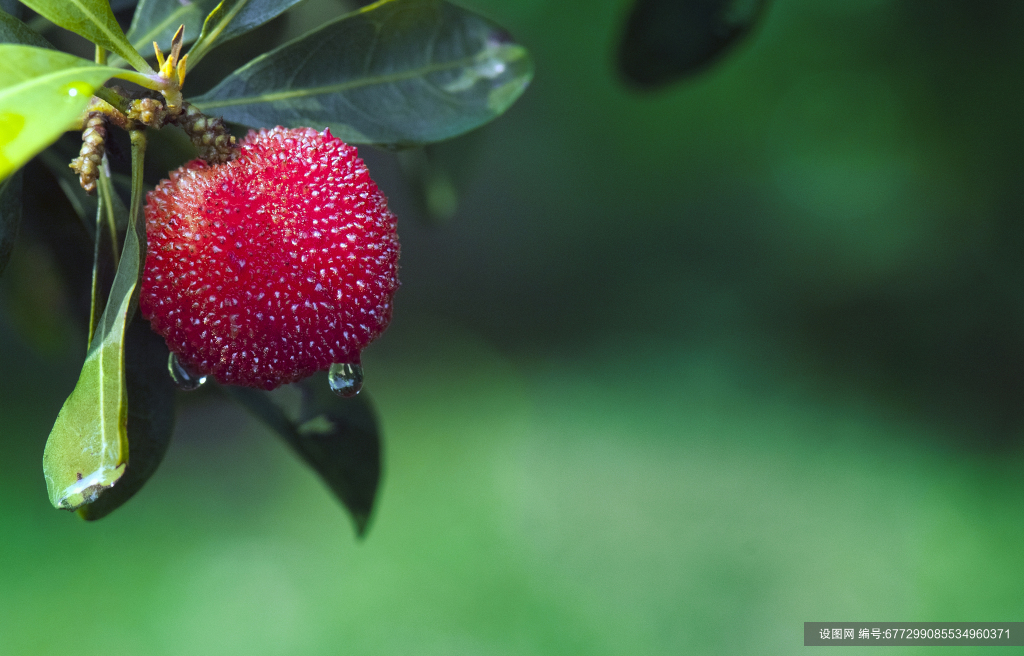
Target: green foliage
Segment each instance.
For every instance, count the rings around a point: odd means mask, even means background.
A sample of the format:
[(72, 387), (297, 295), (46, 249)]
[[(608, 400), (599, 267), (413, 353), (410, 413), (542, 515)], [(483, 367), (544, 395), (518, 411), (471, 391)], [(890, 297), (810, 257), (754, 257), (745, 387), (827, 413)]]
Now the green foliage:
[(474, 129), (503, 113), (521, 94), (532, 78), (532, 61), (524, 48), (511, 42), (505, 31), (483, 18), (441, 0), (384, 0), (340, 19), (264, 55), (230, 75), (211, 91), (193, 100), (203, 111), (222, 114), (227, 120), (255, 127), (325, 125), (346, 142), (404, 146), (440, 141)]
[(699, 2), (680, 2), (676, 0), (636, 0), (628, 18), (624, 35), (619, 47), (618, 62), (621, 73), (627, 81), (636, 86), (646, 88), (658, 88), (705, 69), (727, 52), (752, 29), (767, 6), (769, 0), (706, 0)]
[[(181, 108), (183, 78), (210, 50), (275, 18), (300, 0), (197, 0), (187, 3), (141, 0), (127, 36), (120, 30), (107, 0), (23, 0), (41, 16), (97, 44), (96, 62), (105, 62), (105, 50), (115, 54), (113, 64), (129, 63), (136, 71), (94, 63), (53, 49), (46, 39), (8, 13), (0, 12), (0, 268), (5, 264), (19, 224), (21, 175), (12, 175), (35, 155), (49, 169), (93, 240), (92, 309), (88, 320), (89, 348), (77, 383), (58, 415), (44, 450), (44, 473), (51, 502), (57, 508), (76, 509), (86, 520), (104, 517), (133, 496), (153, 474), (166, 451), (173, 425), (174, 385), (168, 373), (166, 345), (133, 317), (145, 254), (145, 233), (141, 216), (144, 126), (156, 128), (175, 121), (130, 110), (132, 98), (103, 85), (111, 78), (126, 79), (165, 97), (164, 113), (173, 118)], [(330, 126), (344, 141), (395, 146), (427, 144), (467, 132), (500, 115), (519, 97), (533, 76), (530, 55), (495, 24), (442, 0), (384, 0), (325, 25), (247, 63), (193, 103), (198, 108), (253, 127)], [(272, 426), (325, 481), (350, 512), (361, 535), (367, 528), (380, 478), (381, 443), (376, 420), (368, 398), (339, 399), (320, 375), (291, 387), (301, 395), (299, 404), (289, 408), (284, 395), (237, 389), (231, 395)], [(114, 190), (104, 145), (115, 125), (128, 126), (132, 138), (130, 212)], [(89, 112), (106, 114), (109, 119), (94, 126), (73, 175), (65, 147), (50, 146), (67, 130), (82, 130)], [(157, 72), (142, 57), (155, 41), (170, 53)], [(107, 241), (118, 264), (108, 292), (102, 282)], [(195, 41), (184, 66), (171, 39), (184, 25), (184, 43)], [(99, 201), (81, 190), (94, 177)], [(117, 234), (126, 228), (120, 257)]]
[(139, 490), (155, 472), (167, 451), (174, 425), (175, 387), (167, 373), (168, 351), (165, 342), (149, 328), (149, 323), (137, 317), (126, 329), (125, 342), (125, 373), (128, 411), (126, 430), (130, 456), (124, 474), (115, 486), (101, 494), (95, 501), (79, 508), (78, 514), (88, 520), (100, 519), (121, 506)]
[(273, 19), (301, 0), (227, 0), (223, 0), (209, 14), (202, 26), (202, 31), (197, 41), (189, 53), (189, 65), (194, 68), (198, 63), (213, 47), (245, 33)]
[(100, 66), (75, 56), (48, 49), (20, 45), (0, 44), (0, 180), (4, 179), (56, 139), (79, 120), (96, 88), (121, 71), (113, 68)]
[(190, 66), (194, 67), (211, 48), (251, 30), (276, 17), (301, 0), (196, 0), (190, 3), (178, 3), (161, 0), (142, 0), (135, 14), (127, 36), (135, 48), (141, 52), (149, 51), (154, 41), (161, 44), (168, 43), (179, 26), (184, 26), (184, 43), (197, 42), (189, 54)]
[(0, 273), (2, 273), (8, 263), (21, 220), (21, 199), (22, 177), (20, 172), (0, 183)]
[[(128, 405), (125, 365), (125, 332), (137, 299), (136, 289), (145, 259), (145, 231), (141, 211), (141, 169), (136, 178), (127, 236), (106, 307), (98, 323), (77, 384), (59, 413), (44, 450), (43, 469), (51, 502), (55, 507), (73, 510), (96, 500), (103, 491), (113, 486), (124, 473), (128, 457), (129, 441), (127, 433)], [(140, 132), (133, 132), (133, 154), (140, 170), (144, 138)]]
[(151, 73), (151, 68), (128, 40), (115, 19), (108, 0), (21, 0), (28, 6), (54, 23), (86, 38), (98, 45), (121, 56), (140, 72)]
[(339, 398), (330, 391), (325, 375), (317, 375), (292, 386), (299, 389), (299, 398), (284, 392), (268, 393), (249, 388), (227, 387), (229, 394), (282, 437), (321, 477), (347, 508), (361, 536), (367, 529), (380, 478), (381, 450), (376, 417), (366, 397)]
[(44, 48), (52, 48), (52, 45), (36, 32), (16, 18), (4, 11), (0, 10), (0, 43), (7, 43), (29, 45)]
[(56, 144), (44, 150), (37, 156), (37, 160), (46, 166), (67, 198), (76, 214), (90, 233), (90, 237), (95, 237), (93, 221), (97, 211), (97, 198), (83, 191), (78, 178), (67, 164), (72, 156), (63, 156)]

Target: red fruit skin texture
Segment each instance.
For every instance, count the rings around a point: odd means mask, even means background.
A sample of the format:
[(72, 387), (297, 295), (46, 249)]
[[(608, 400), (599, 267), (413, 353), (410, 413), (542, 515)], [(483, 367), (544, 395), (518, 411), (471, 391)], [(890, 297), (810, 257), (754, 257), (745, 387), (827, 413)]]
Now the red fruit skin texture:
[(277, 128), (248, 133), (235, 160), (213, 167), (197, 159), (175, 171), (148, 194), (145, 211), (148, 248), (140, 295), (140, 311), (185, 367), (198, 374), (211, 375), (220, 383), (269, 389), (301, 379), (336, 362), (359, 363), (361, 350), (386, 329), (392, 315), (392, 298), (399, 285), (397, 267), (399, 252), (395, 218), (355, 149), (330, 134), (307, 128)]

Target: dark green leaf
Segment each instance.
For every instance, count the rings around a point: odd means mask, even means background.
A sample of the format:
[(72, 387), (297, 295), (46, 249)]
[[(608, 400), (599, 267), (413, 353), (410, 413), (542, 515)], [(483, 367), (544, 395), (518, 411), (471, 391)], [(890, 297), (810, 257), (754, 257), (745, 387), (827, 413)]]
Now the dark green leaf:
[[(225, 390), (251, 412), (273, 429), (318, 473), (350, 512), (360, 536), (366, 531), (379, 484), (381, 468), (381, 447), (376, 417), (365, 394), (350, 398), (340, 398), (331, 392), (325, 375), (321, 374), (271, 393), (249, 388), (226, 386)], [(294, 404), (288, 394), (297, 394), (301, 397)]]
[(0, 11), (0, 43), (10, 43), (35, 46), (45, 48), (53, 48), (53, 46), (40, 35), (12, 15), (4, 11)]
[(532, 77), (532, 62), (526, 50), (513, 42), (503, 30), (486, 19), (441, 0), (384, 0), (341, 18), (260, 57), (233, 73), (208, 93), (192, 101), (205, 112), (223, 115), (227, 120), (255, 127), (284, 126), (326, 126), (346, 142), (402, 146), (436, 142), (471, 130), (502, 114), (522, 93)]
[[(128, 33), (128, 38), (138, 51), (145, 52), (151, 48), (154, 41), (166, 48), (178, 27), (184, 25), (184, 44), (200, 40), (189, 54), (189, 68), (193, 68), (210, 48), (253, 29), (277, 16), (301, 0), (223, 0), (194, 0), (188, 3), (163, 0), (141, 0)], [(207, 23), (207, 17), (216, 11)]]
[(441, 225), (450, 221), (454, 216), (458, 207), (458, 193), (450, 170), (434, 156), (431, 149), (435, 146), (425, 146), (405, 150), (398, 152), (398, 160), (405, 178), (413, 190), (419, 210), (431, 225)]
[(187, 44), (193, 42), (199, 37), (206, 15), (216, 7), (220, 0), (195, 0), (191, 2), (173, 2), (166, 0), (140, 0), (126, 37), (139, 52), (151, 52), (153, 42), (157, 43), (165, 50), (169, 49), (172, 38), (179, 26), (184, 26), (183, 43)]
[(20, 0), (0, 0), (0, 10), (20, 20), (23, 7), (19, 1)]
[(127, 431), (130, 455), (125, 473), (115, 486), (105, 492), (95, 501), (79, 508), (79, 515), (88, 520), (100, 519), (119, 507), (135, 494), (150, 478), (164, 457), (173, 431), (175, 387), (167, 371), (168, 353), (165, 341), (152, 330), (148, 322), (137, 317), (127, 328), (125, 342), (125, 365), (128, 406)]
[(768, 0), (637, 0), (628, 20), (618, 59), (620, 70), (628, 81), (641, 87), (657, 87), (672, 82), (703, 69), (728, 51), (731, 46), (748, 32), (762, 13)]
[(4, 271), (9, 260), (20, 223), (22, 210), (21, 203), (22, 175), (20, 171), (0, 183), (0, 274)]
[(68, 165), (74, 155), (70, 155), (54, 144), (42, 151), (37, 158), (52, 174), (85, 228), (89, 233), (90, 238), (94, 238), (97, 197), (85, 192), (80, 183), (79, 178)]
[(136, 70), (147, 73), (153, 73), (151, 68), (131, 44), (119, 26), (107, 0), (22, 0), (22, 2), (55, 24), (78, 34), (98, 45), (118, 55), (130, 63)]
[(111, 77), (123, 73), (119, 69), (104, 67), (74, 56), (52, 50), (23, 45), (1, 44), (0, 49), (0, 181), (6, 177), (55, 140), (80, 117), (95, 89)]
[(195, 45), (188, 53), (188, 67), (195, 67), (198, 63), (213, 47), (247, 32), (271, 20), (301, 0), (223, 0), (209, 15), (204, 22), (201, 35)]

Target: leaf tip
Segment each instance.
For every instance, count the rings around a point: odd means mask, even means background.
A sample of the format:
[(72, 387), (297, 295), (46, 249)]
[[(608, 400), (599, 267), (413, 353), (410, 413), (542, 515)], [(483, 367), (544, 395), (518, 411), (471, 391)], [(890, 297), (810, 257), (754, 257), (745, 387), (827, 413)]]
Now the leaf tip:
[(73, 511), (97, 500), (103, 491), (113, 486), (124, 473), (126, 468), (126, 462), (112, 468), (101, 468), (87, 476), (82, 476), (79, 472), (77, 481), (61, 489), (57, 487), (55, 481), (47, 475), (46, 479), (51, 502), (55, 508)]

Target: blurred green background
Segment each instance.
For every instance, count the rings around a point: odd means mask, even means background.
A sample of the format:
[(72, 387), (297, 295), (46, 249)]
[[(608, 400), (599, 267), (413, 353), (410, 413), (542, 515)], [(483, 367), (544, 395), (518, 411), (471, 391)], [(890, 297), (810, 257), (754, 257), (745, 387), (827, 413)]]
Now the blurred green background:
[[(1024, 614), (1024, 432), (1024, 186), (1020, 183), (1024, 148), (1024, 3), (1014, 0), (778, 0), (731, 55), (700, 75), (658, 92), (634, 92), (617, 78), (614, 57), (629, 1), (461, 0), (506, 27), (536, 57), (535, 83), (509, 113), (481, 131), (433, 150), (460, 192), (457, 214), (440, 225), (426, 218), (395, 154), (361, 149), (400, 219), (403, 281), (391, 330), (365, 353), (366, 388), (379, 410), (385, 441), (385, 476), (370, 535), (358, 542), (340, 505), (278, 439), (211, 388), (182, 398), (176, 435), (162, 468), (136, 498), (108, 518), (90, 525), (48, 506), (40, 463), (45, 436), (77, 376), (82, 349), (37, 349), (47, 339), (5, 310), (0, 316), (0, 407), (4, 452), (0, 467), (0, 655), (27, 654), (787, 654), (802, 651), (803, 621), (1012, 621)], [(306, 5), (283, 29), (315, 24), (326, 1)], [(23, 250), (11, 268), (44, 266), (43, 254)], [(61, 301), (54, 291), (30, 293), (43, 310)], [(26, 294), (5, 280), (4, 308)], [(879, 654), (922, 650), (875, 648)]]

